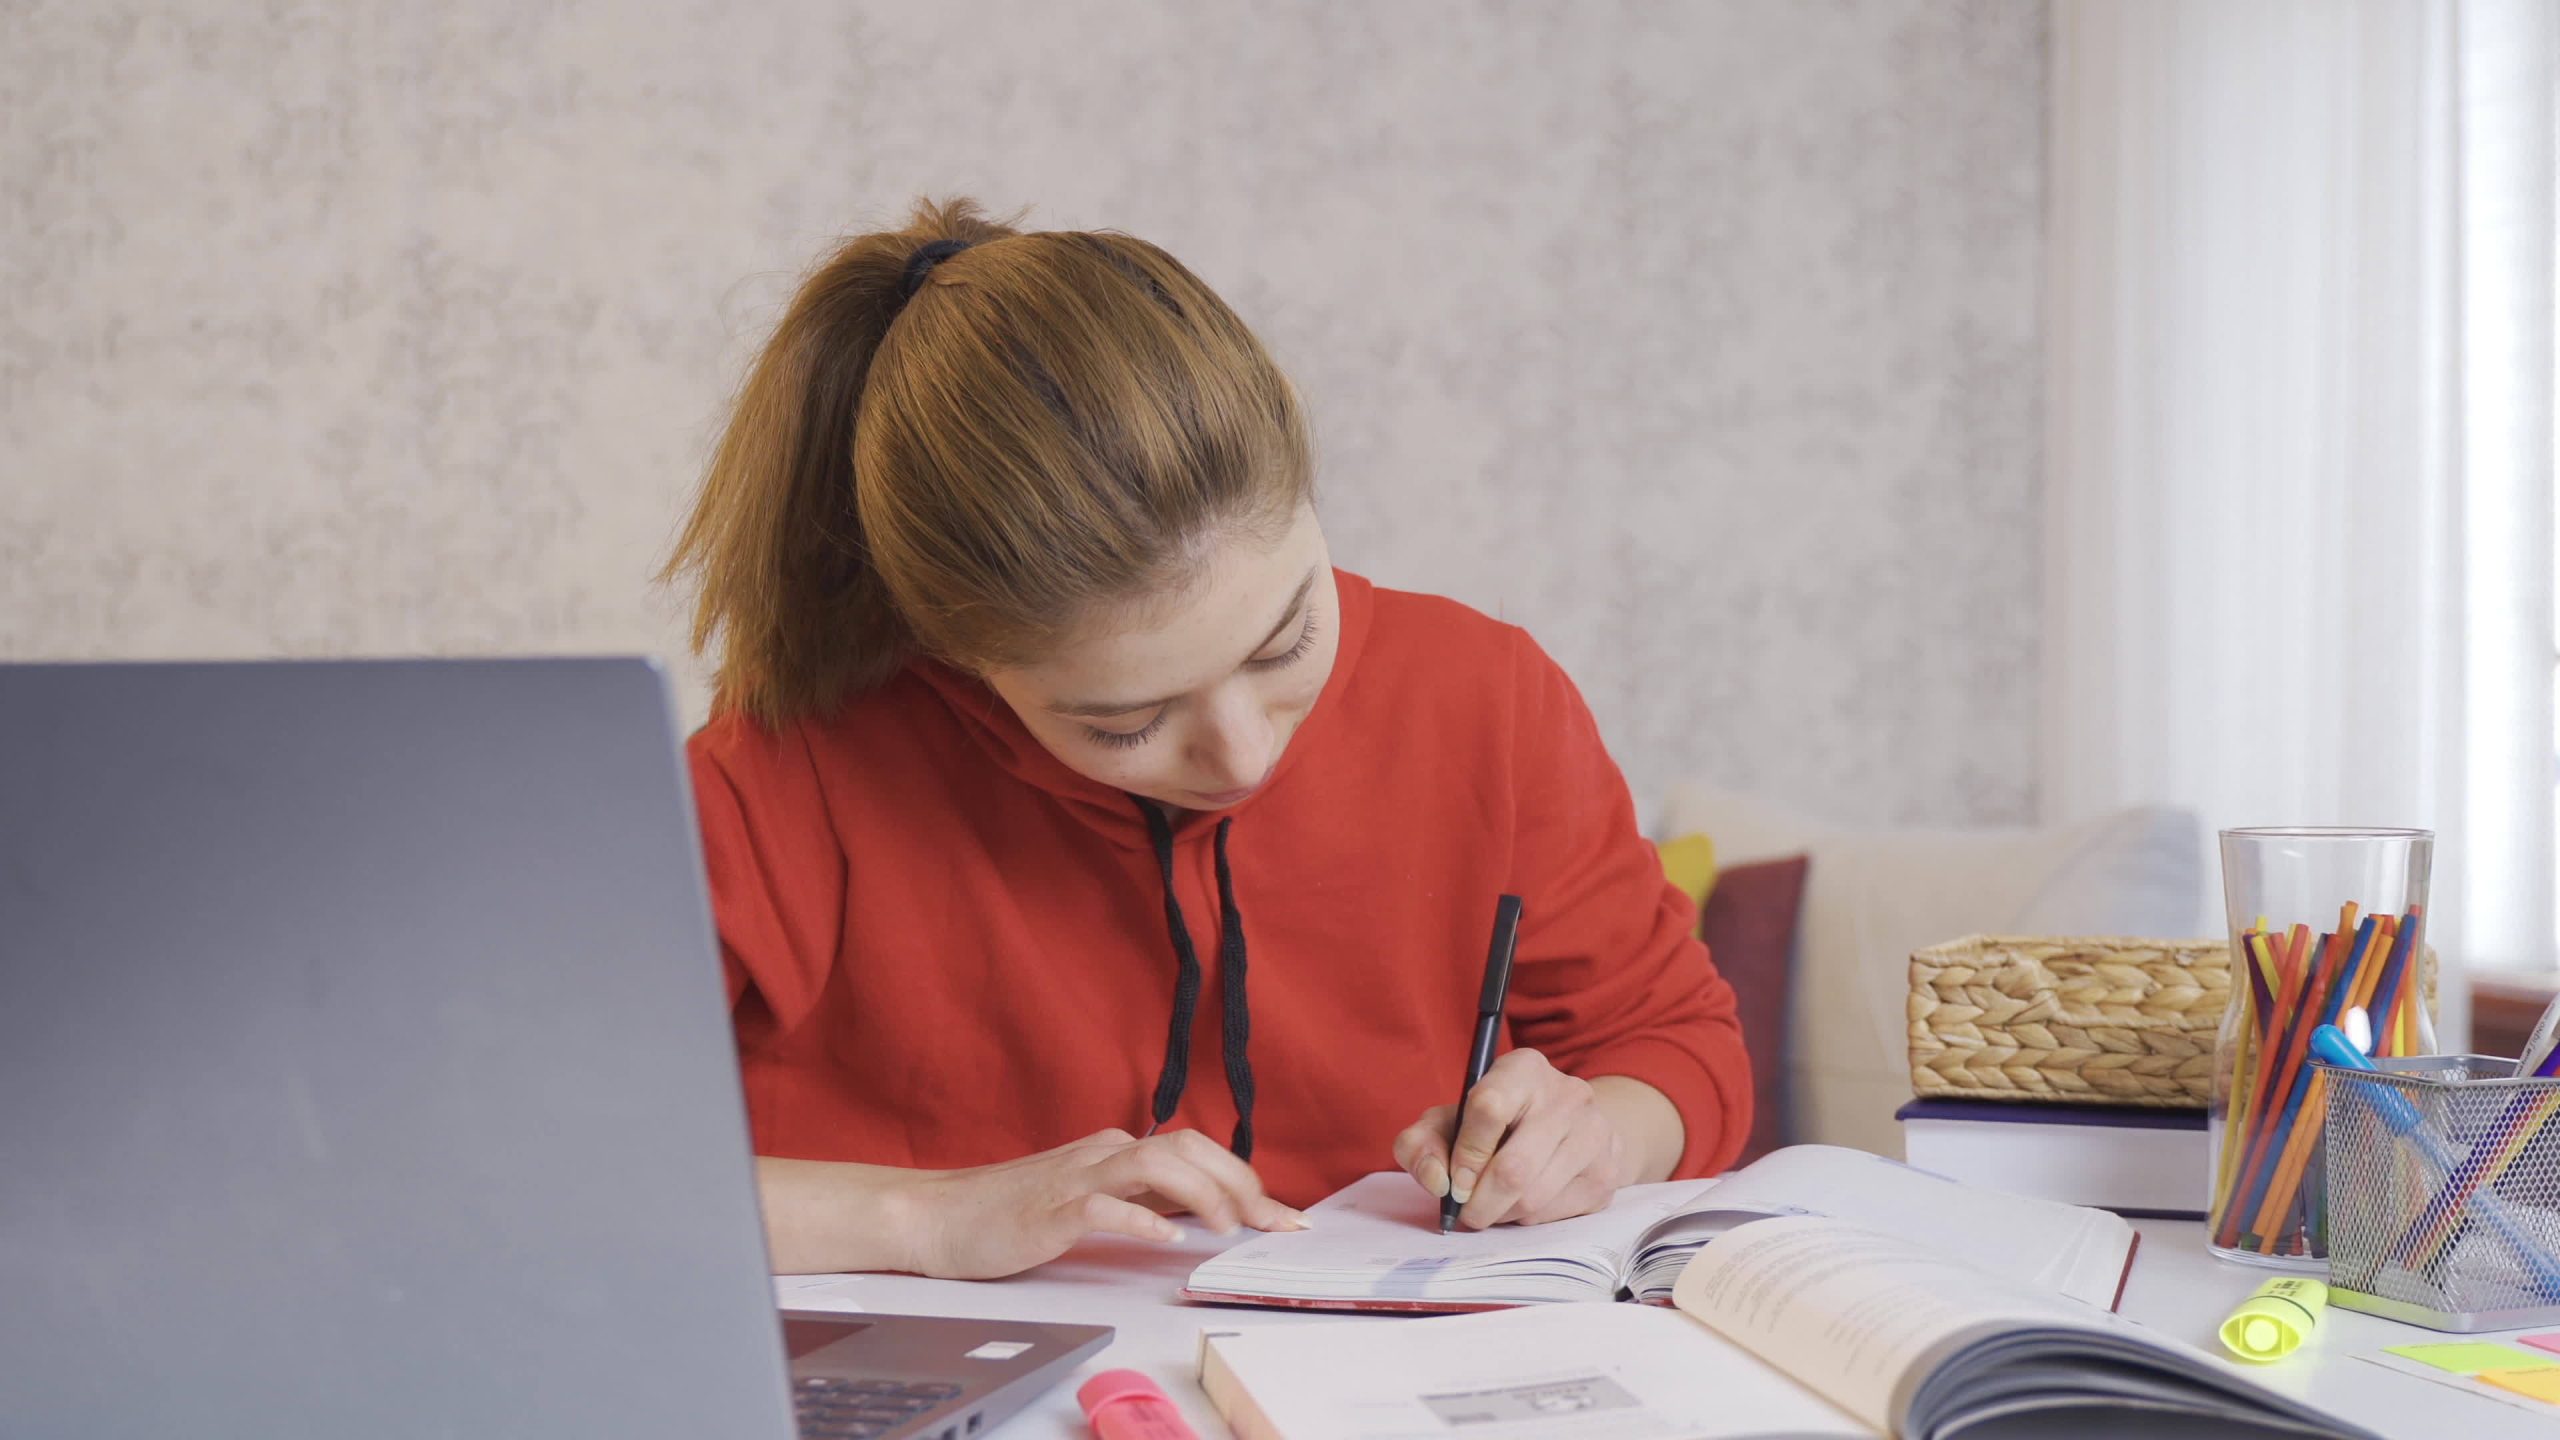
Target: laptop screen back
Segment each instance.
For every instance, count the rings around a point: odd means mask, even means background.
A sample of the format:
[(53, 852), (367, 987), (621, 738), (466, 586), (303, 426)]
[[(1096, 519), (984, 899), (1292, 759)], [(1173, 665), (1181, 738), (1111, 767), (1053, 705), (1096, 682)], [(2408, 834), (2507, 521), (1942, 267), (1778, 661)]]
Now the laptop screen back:
[(685, 782), (663, 679), (641, 661), (487, 661), (0, 667), (0, 1431), (17, 1435), (788, 1436), (787, 1385), (756, 1213), (740, 1094)]

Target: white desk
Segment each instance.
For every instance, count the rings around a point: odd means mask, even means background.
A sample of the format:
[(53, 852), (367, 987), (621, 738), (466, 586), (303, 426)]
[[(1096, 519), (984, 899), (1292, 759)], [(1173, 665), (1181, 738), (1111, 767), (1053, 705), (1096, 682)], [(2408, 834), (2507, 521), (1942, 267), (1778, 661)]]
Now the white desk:
[[(777, 1293), (787, 1306), (1105, 1324), (1117, 1327), (1117, 1339), (1085, 1372), (1126, 1367), (1148, 1373), (1179, 1401), (1205, 1440), (1230, 1436), (1195, 1383), (1197, 1343), (1201, 1329), (1313, 1323), (1415, 1324), (1405, 1319), (1186, 1305), (1172, 1299), (1196, 1262), (1233, 1242), (1196, 1231), (1182, 1246), (1158, 1247), (1117, 1240), (1095, 1241), (1030, 1274), (994, 1282), (956, 1282), (883, 1275), (840, 1277), (813, 1290), (806, 1279), (777, 1280)], [(2268, 1386), (2406, 1440), (2560, 1440), (2560, 1419), (2544, 1421), (2516, 1407), (2383, 1369), (2356, 1357), (2392, 1344), (2493, 1337), (2447, 1336), (2332, 1307), (2311, 1346), (2275, 1367), (2231, 1367)], [(2231, 1308), (2270, 1273), (2210, 1258), (2196, 1222), (2142, 1221), (2143, 1240), (2121, 1312), (2168, 1335), (2218, 1354), (2215, 1330)], [(1090, 1439), (1070, 1382), (992, 1434), (993, 1440)]]

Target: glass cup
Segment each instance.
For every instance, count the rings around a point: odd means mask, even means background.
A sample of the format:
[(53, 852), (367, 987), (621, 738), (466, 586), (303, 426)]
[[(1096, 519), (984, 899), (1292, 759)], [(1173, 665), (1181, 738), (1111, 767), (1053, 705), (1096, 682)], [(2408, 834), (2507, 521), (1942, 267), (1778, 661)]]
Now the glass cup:
[(2435, 1038), (2423, 977), (2429, 968), (2424, 937), (2433, 834), (2415, 829), (2255, 828), (2223, 831), (2220, 842), (2231, 951), (2231, 993), (2217, 1041), (2209, 1109), (2208, 1240), (2214, 1254), (2281, 1268), (2320, 1269), (2326, 1261), (2322, 1140), (2326, 1085), (2307, 1060), (2310, 1032), (2323, 1022), (2357, 1033), (2347, 1016), (2362, 1009), (2372, 1055), (2431, 1054)]

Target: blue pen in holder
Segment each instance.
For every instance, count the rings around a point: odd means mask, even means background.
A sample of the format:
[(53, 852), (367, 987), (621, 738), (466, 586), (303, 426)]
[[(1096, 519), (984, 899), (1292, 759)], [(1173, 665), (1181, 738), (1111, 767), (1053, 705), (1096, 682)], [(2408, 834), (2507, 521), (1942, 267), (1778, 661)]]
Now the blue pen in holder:
[(2315, 1060), (2326, 1082), (2325, 1217), (2332, 1303), (2433, 1329), (2467, 1333), (2560, 1321), (2560, 1119), (2560, 1078), (2517, 1078), (2513, 1061), (2477, 1056), (2424, 1056), (2363, 1062), (2356, 1068)]

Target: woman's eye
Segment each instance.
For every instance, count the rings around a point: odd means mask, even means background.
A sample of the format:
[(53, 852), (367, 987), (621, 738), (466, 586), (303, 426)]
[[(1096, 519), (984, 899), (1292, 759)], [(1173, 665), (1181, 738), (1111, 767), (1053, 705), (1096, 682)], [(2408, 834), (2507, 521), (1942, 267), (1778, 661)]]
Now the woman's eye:
[(1317, 615), (1314, 607), (1309, 605), (1299, 636), (1289, 649), (1281, 654), (1249, 660), (1247, 664), (1248, 669), (1269, 670), (1287, 666), (1303, 658), (1313, 647), (1317, 632)]
[(1138, 731), (1118, 732), (1086, 727), (1088, 736), (1094, 742), (1108, 748), (1130, 748), (1144, 743), (1160, 730), (1166, 717), (1166, 710), (1159, 709), (1154, 718)]

